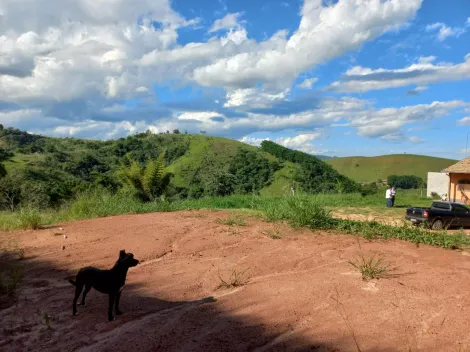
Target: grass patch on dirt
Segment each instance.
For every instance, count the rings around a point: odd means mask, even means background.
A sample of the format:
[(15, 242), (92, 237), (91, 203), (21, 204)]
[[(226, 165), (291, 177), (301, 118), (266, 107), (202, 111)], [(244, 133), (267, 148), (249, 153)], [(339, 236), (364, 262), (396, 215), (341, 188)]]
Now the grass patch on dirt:
[(279, 224), (274, 224), (272, 229), (267, 229), (263, 231), (262, 230), (262, 234), (272, 239), (280, 239), (283, 237)]
[(245, 226), (246, 224), (244, 219), (238, 214), (230, 213), (227, 218), (224, 219), (220, 218), (217, 219), (217, 223), (230, 226)]
[(384, 262), (384, 256), (377, 256), (373, 254), (368, 257), (361, 254), (355, 259), (347, 262), (350, 264), (357, 269), (358, 269), (361, 274), (364, 281), (367, 281), (373, 279), (378, 279), (383, 277), (389, 272), (390, 268), (390, 264)]
[(226, 279), (222, 278), (220, 271), (218, 274), (220, 282), (218, 286), (218, 288), (229, 288), (238, 287), (242, 286), (246, 284), (248, 280), (246, 273), (246, 272), (250, 269), (248, 268), (244, 270), (239, 270), (233, 269), (231, 272), (230, 276)]

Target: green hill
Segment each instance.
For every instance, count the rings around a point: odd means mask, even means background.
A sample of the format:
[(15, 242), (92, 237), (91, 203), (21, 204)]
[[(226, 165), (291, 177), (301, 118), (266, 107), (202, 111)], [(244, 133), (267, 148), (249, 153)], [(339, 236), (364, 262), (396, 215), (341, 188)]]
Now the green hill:
[(342, 157), (325, 160), (325, 162), (332, 166), (340, 173), (358, 182), (371, 182), (379, 179), (384, 180), (391, 175), (412, 175), (421, 177), (426, 180), (428, 172), (437, 172), (457, 162), (457, 160), (448, 159), (419, 155), (404, 154), (394, 154), (374, 157)]
[(170, 199), (195, 198), (207, 195), (250, 194), (277, 195), (290, 194), (292, 184), (297, 190), (309, 193), (330, 192), (348, 192), (356, 190), (356, 184), (316, 157), (281, 147), (272, 142), (267, 150), (224, 138), (175, 133), (155, 134), (148, 132), (114, 140), (104, 141), (69, 138), (53, 138), (30, 134), (13, 128), (1, 128), (0, 133), (0, 165), (4, 165), (7, 175), (0, 171), (0, 194), (5, 195), (0, 201), (0, 208), (6, 208), (25, 203), (40, 207), (56, 206), (80, 192), (100, 187), (114, 192), (135, 186), (135, 176), (142, 178), (149, 160), (155, 160), (164, 152), (165, 171), (173, 175), (169, 188), (165, 193)]

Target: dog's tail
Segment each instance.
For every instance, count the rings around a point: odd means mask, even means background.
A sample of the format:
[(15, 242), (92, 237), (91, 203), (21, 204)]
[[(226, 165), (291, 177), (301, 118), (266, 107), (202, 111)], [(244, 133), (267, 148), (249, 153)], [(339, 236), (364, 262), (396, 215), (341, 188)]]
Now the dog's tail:
[(76, 281), (74, 280), (76, 277), (76, 275), (71, 275), (64, 278), (64, 279), (71, 283), (74, 286), (76, 286)]

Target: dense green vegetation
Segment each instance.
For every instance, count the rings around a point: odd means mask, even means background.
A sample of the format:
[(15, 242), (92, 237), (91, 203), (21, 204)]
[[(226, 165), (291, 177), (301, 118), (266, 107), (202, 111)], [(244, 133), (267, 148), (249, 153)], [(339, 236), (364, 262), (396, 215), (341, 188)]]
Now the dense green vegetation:
[(403, 174), (417, 176), (426, 180), (428, 172), (438, 172), (458, 162), (455, 160), (419, 155), (405, 154), (396, 154), (394, 155), (388, 155), (373, 157), (348, 157), (332, 158), (325, 161), (340, 173), (358, 182), (374, 182), (378, 180), (386, 180), (390, 175)]
[(35, 135), (16, 129), (1, 127), (0, 132), (0, 184), (0, 209), (13, 210), (22, 207), (30, 207), (40, 209), (59, 207), (76, 198), (78, 194), (98, 189), (105, 189), (112, 194), (119, 193), (129, 194), (144, 202), (166, 199), (170, 201), (237, 194), (290, 195), (290, 186), (296, 186), (296, 190), (307, 194), (328, 193), (346, 193), (359, 190), (359, 186), (317, 158), (304, 153), (293, 151), (270, 142), (258, 148), (227, 139), (197, 135), (182, 134), (177, 131), (173, 133), (155, 134), (148, 132), (108, 141), (85, 140), (70, 138), (52, 138)]
[(293, 180), (297, 182), (305, 193), (317, 193), (334, 191), (338, 193), (350, 193), (358, 190), (358, 186), (355, 182), (340, 174), (332, 167), (327, 164), (316, 157), (302, 152), (289, 149), (270, 141), (263, 141), (260, 149), (275, 156), (281, 160), (288, 161), (300, 165), (293, 174)]
[(388, 177), (388, 183), (392, 186), (403, 189), (417, 189), (426, 185), (424, 180), (422, 178), (412, 175), (392, 175)]

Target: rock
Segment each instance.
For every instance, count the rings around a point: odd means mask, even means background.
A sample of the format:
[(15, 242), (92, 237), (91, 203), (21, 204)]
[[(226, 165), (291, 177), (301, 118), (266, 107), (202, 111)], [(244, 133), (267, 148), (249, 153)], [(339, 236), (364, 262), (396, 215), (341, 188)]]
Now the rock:
[(65, 250), (65, 246), (63, 244), (62, 246), (62, 250)]

